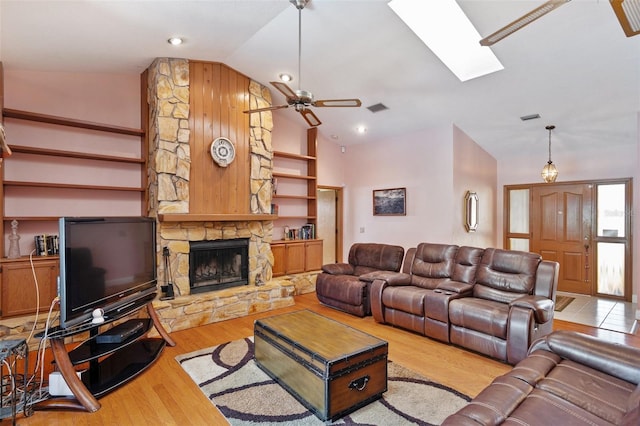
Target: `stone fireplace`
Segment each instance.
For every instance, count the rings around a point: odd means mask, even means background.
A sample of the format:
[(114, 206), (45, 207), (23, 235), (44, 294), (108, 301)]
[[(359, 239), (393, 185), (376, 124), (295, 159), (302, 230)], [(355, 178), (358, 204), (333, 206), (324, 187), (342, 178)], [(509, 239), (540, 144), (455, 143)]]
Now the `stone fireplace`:
[[(271, 105), (271, 96), (268, 89), (222, 64), (180, 59), (157, 58), (142, 76), (147, 83), (149, 168), (147, 176), (149, 216), (157, 218), (158, 228), (157, 246), (159, 286), (167, 282), (162, 253), (165, 248), (169, 250), (169, 263), (176, 296), (174, 300), (155, 300), (154, 304), (163, 325), (168, 332), (292, 305), (294, 294), (313, 291), (316, 275), (272, 280), (274, 258), (270, 246), (273, 236), (273, 218), (271, 208), (273, 153), (271, 142), (272, 119), (271, 112), (244, 115), (243, 110)], [(241, 272), (243, 284), (229, 288), (214, 287), (219, 284), (223, 287), (229, 284), (221, 277), (201, 285), (196, 277), (200, 266), (191, 265), (191, 247), (213, 242), (225, 244), (240, 239), (246, 241), (246, 272)], [(230, 137), (235, 144), (236, 160), (225, 168), (211, 161), (209, 146), (215, 137)], [(230, 268), (235, 269), (236, 256), (232, 255)], [(204, 267), (216, 267), (209, 258)]]
[(230, 240), (200, 241), (190, 242), (189, 265), (190, 294), (224, 289), (248, 284), (248, 250), (249, 240), (245, 238)]
[[(192, 83), (190, 73), (193, 65), (202, 72), (213, 69), (212, 76), (230, 75), (229, 79), (246, 81), (246, 87), (241, 91), (251, 105), (271, 105), (270, 92), (263, 86), (220, 64), (206, 63), (181, 59), (157, 58), (148, 69), (149, 135), (149, 215), (159, 218), (158, 255), (165, 247), (169, 249), (173, 282), (181, 295), (191, 294), (194, 286), (190, 279), (195, 276), (190, 264), (190, 246), (200, 242), (247, 239), (247, 283), (251, 285), (262, 284), (271, 279), (273, 261), (270, 245), (272, 238), (273, 218), (270, 214), (272, 161), (271, 131), (273, 126), (270, 112), (248, 115), (242, 112), (247, 106), (239, 105), (225, 114), (229, 123), (219, 123), (223, 127), (233, 127), (246, 122), (248, 129), (225, 130), (236, 135), (234, 140), (237, 157), (248, 155), (245, 167), (238, 158), (233, 164), (223, 168), (212, 162), (208, 150), (211, 139), (222, 135), (193, 123), (199, 123), (197, 115), (216, 116), (229, 105), (219, 105), (208, 99), (209, 109), (204, 111), (197, 110), (203, 102), (192, 103), (194, 97), (218, 87), (209, 77)], [(231, 193), (224, 194), (219, 205), (206, 204), (220, 193), (229, 191), (229, 186), (234, 193), (245, 194), (241, 189), (246, 188), (246, 199), (234, 199)], [(159, 262), (159, 278), (162, 284), (165, 279), (163, 263)], [(206, 181), (206, 190), (194, 190), (194, 186), (201, 186)], [(212, 87), (191, 87), (195, 83)], [(234, 180), (224, 184), (230, 175)], [(234, 93), (234, 99), (243, 97)]]

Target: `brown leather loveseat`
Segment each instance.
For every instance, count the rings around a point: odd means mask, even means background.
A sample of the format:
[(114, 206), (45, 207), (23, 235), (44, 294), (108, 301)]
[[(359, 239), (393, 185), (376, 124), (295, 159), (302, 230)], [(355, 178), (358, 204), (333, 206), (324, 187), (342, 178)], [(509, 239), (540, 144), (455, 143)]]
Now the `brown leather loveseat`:
[(442, 425), (468, 426), (491, 425), (640, 425), (640, 349), (604, 341), (591, 336), (567, 331), (556, 331), (537, 341), (531, 347), (530, 354), (509, 372), (497, 378), (467, 405), (446, 419)]
[(404, 248), (400, 246), (374, 243), (354, 243), (350, 249), (348, 257), (348, 263), (327, 264), (322, 266), (322, 273), (318, 275), (316, 282), (316, 295), (321, 303), (358, 316), (363, 317), (371, 314), (369, 296), (369, 282), (360, 280), (360, 277), (373, 272), (386, 271), (398, 272), (402, 265), (404, 254)]
[(371, 310), (374, 318), (377, 322), (401, 327), (444, 342), (455, 344), (515, 365), (525, 357), (532, 342), (552, 331), (553, 311), (558, 278), (558, 263), (542, 260), (540, 254), (491, 248), (485, 249), (443, 244), (421, 243), (414, 249), (408, 250), (403, 273), (370, 274), (367, 278), (371, 280)]

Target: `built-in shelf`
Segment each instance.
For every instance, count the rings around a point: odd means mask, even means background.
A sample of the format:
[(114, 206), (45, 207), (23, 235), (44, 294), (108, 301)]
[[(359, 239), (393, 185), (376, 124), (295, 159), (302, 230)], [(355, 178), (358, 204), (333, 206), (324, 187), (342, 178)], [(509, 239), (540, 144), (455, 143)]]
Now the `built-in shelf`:
[(142, 164), (146, 161), (140, 158), (124, 157), (106, 155), (85, 153), (69, 151), (48, 149), (44, 148), (11, 145), (11, 148), (14, 153), (23, 153), (37, 155), (58, 156), (56, 157), (73, 158), (116, 162), (123, 163), (131, 163)]
[(315, 220), (316, 218), (316, 216), (312, 216), (294, 215), (280, 215), (276, 217), (278, 218), (276, 219), (298, 219)]
[(300, 179), (305, 180), (315, 180), (316, 178), (315, 176), (299, 175), (290, 174), (275, 172), (271, 174), (276, 178)]
[[(281, 160), (273, 166), (276, 170), (278, 165), (294, 171), (299, 171), (299, 174), (285, 173), (274, 171), (272, 175), (274, 179), (294, 180), (297, 182), (289, 182), (281, 187), (279, 191), (272, 196), (273, 209), (278, 212), (278, 218), (283, 226), (283, 220), (305, 221), (315, 224), (317, 217), (317, 128), (309, 128), (307, 132), (306, 155), (288, 152), (278, 151), (273, 152), (274, 160)], [(277, 205), (278, 201), (282, 201), (282, 205)], [(282, 159), (295, 161), (283, 161)], [(293, 224), (285, 223), (289, 226)]]
[(10, 221), (14, 220), (21, 221), (56, 221), (60, 218), (57, 216), (5, 216), (4, 219), (6, 221)]
[(278, 219), (278, 216), (269, 214), (203, 214), (173, 213), (171, 214), (158, 214), (158, 220), (161, 222), (220, 222), (231, 221), (235, 222), (240, 221), (272, 221)]
[(8, 187), (12, 186), (50, 188), (59, 189), (74, 189), (97, 190), (120, 191), (145, 192), (145, 189), (140, 187), (128, 187), (108, 186), (94, 185), (72, 184), (45, 182), (36, 182), (14, 181), (4, 181), (4, 186)]
[(279, 195), (277, 194), (272, 197), (274, 199), (291, 199), (310, 200), (314, 200), (317, 198), (314, 196), (294, 195)]
[(274, 151), (273, 154), (275, 157), (279, 157), (292, 159), (301, 160), (314, 160), (317, 158), (312, 156), (307, 155), (303, 155), (285, 152), (279, 151)]
[(7, 118), (11, 118), (64, 126), (108, 132), (141, 137), (145, 135), (145, 130), (111, 125), (81, 120), (73, 119), (50, 115), (31, 112), (7, 108), (3, 108), (2, 113), (3, 117)]

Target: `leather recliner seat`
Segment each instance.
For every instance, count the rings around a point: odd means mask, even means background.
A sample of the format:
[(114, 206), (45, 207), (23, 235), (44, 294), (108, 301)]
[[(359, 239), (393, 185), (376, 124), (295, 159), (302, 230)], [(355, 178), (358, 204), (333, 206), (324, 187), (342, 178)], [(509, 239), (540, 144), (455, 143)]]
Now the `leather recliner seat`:
[(497, 378), (467, 405), (446, 419), (442, 424), (455, 426), (506, 425), (640, 425), (640, 349), (609, 342), (591, 336), (569, 331), (556, 331), (534, 342), (527, 357), (516, 365), (511, 371)]
[(517, 363), (526, 356), (528, 348), (534, 340), (552, 331), (553, 309), (558, 277), (558, 262), (543, 261), (539, 255), (532, 253), (491, 248), (485, 249), (440, 244), (422, 243), (415, 250), (410, 260), (408, 251), (403, 273), (368, 274), (366, 278), (371, 280), (371, 307), (374, 318), (377, 322), (401, 327), (441, 341), (458, 345), (513, 364)]
[(322, 266), (322, 271), (316, 279), (316, 295), (322, 304), (362, 317), (371, 315), (369, 294), (370, 280), (361, 280), (361, 277), (377, 272), (398, 272), (402, 266), (404, 255), (404, 248), (400, 246), (374, 243), (356, 243), (351, 246), (348, 257), (348, 263), (327, 264)]

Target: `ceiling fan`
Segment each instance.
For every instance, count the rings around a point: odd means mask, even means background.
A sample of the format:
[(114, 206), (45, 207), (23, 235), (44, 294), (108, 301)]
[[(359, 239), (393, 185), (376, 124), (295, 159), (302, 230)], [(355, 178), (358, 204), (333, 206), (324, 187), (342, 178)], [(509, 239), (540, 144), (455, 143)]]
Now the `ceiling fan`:
[[(570, 1), (571, 0), (549, 0), (521, 17), (481, 40), (480, 44), (484, 46), (490, 46), (534, 21)], [(629, 37), (640, 34), (640, 0), (611, 0), (609, 1), (627, 37)]]
[(255, 109), (244, 111), (246, 113), (253, 113), (287, 108), (290, 106), (294, 107), (297, 112), (299, 112), (308, 124), (313, 127), (320, 125), (322, 123), (309, 107), (360, 107), (362, 102), (358, 99), (335, 99), (315, 100), (313, 94), (309, 91), (300, 88), (301, 74), (301, 17), (302, 11), (310, 0), (289, 0), (298, 10), (298, 81), (299, 83), (298, 90), (293, 90), (286, 83), (275, 81), (270, 82), (275, 88), (285, 96), (287, 104)]
[(546, 14), (570, 1), (571, 0), (550, 0), (507, 25), (490, 35), (480, 40), (480, 44), (484, 46), (490, 46), (534, 21)]

